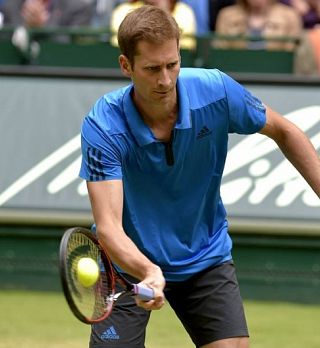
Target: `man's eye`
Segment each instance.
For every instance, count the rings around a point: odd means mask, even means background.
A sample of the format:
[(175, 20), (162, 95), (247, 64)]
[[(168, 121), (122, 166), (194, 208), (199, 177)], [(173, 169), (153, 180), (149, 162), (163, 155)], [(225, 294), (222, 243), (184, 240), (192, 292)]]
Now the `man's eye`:
[(174, 68), (176, 65), (176, 63), (170, 63), (172, 64), (168, 64), (167, 68), (170, 69)]

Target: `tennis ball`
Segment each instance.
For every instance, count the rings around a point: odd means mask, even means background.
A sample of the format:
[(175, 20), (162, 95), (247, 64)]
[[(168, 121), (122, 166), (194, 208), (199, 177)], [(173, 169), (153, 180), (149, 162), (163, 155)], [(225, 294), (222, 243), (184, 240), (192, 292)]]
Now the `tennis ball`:
[(85, 287), (90, 287), (94, 285), (97, 281), (99, 277), (99, 268), (96, 262), (96, 261), (91, 258), (87, 257), (83, 257), (78, 261), (77, 268), (77, 278), (81, 285)]

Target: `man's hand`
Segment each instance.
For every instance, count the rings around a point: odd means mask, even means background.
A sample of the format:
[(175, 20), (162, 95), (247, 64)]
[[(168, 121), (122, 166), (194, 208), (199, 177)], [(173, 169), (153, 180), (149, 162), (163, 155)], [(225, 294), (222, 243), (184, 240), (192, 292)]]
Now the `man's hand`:
[(162, 272), (160, 268), (156, 266), (154, 269), (140, 284), (146, 287), (152, 288), (154, 292), (154, 299), (149, 301), (143, 301), (136, 298), (136, 301), (137, 305), (147, 310), (156, 310), (161, 309), (165, 302), (165, 297), (163, 291), (163, 290), (165, 286), (165, 280), (163, 276)]

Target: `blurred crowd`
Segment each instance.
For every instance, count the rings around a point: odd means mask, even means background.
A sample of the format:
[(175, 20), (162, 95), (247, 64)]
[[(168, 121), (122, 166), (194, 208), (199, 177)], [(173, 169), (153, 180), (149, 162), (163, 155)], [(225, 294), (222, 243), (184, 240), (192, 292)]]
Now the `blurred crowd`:
[(144, 4), (149, 4), (161, 7), (171, 12), (180, 26), (182, 33), (181, 47), (187, 49), (193, 49), (196, 44), (195, 37), (215, 34), (212, 45), (218, 48), (243, 49), (261, 49), (295, 51), (301, 63), (298, 72), (305, 73), (320, 73), (320, 0), (126, 0), (0, 0), (0, 27), (7, 26), (31, 28), (54, 27), (84, 27), (105, 28), (113, 34), (110, 38), (112, 44), (117, 46), (116, 32), (122, 20), (128, 11)]

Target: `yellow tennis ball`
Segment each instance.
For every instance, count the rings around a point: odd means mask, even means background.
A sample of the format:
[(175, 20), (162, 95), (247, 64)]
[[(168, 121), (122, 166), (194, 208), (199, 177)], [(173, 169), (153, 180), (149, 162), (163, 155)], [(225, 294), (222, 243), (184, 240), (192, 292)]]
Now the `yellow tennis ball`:
[(77, 268), (77, 276), (79, 283), (85, 287), (90, 287), (94, 285), (97, 281), (99, 277), (99, 268), (96, 261), (94, 259), (87, 257), (83, 257), (78, 261)]

